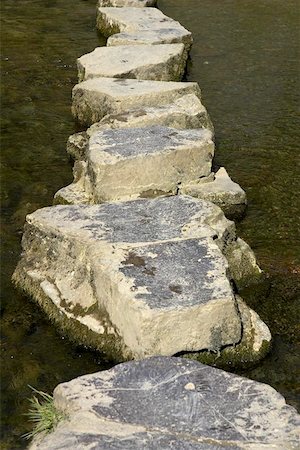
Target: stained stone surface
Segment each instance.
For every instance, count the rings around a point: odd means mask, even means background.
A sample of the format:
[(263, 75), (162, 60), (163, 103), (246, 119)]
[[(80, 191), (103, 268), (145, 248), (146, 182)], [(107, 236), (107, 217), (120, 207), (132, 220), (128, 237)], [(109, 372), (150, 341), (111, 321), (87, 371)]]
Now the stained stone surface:
[(94, 124), (88, 128), (86, 132), (80, 132), (70, 136), (67, 143), (67, 152), (75, 159), (85, 159), (89, 138), (97, 132), (107, 129), (125, 128), (146, 127), (156, 125), (166, 126), (180, 129), (201, 128), (206, 128), (213, 132), (213, 126), (206, 110), (197, 96), (193, 94), (189, 94), (175, 100), (172, 104), (154, 107), (140, 107), (117, 114), (110, 114), (104, 117), (101, 121)]
[(234, 224), (226, 219), (219, 208), (209, 203), (182, 196), (90, 206), (58, 206), (41, 209), (28, 216), (23, 241), (23, 255), (14, 275), (14, 280), (46, 309), (50, 302), (57, 310), (56, 321), (71, 319), (86, 328), (80, 339), (86, 344), (90, 344), (88, 331), (92, 332), (98, 336), (91, 344), (117, 358), (138, 358), (158, 354), (170, 355), (183, 351), (195, 351), (203, 349), (219, 349), (223, 346), (238, 343), (241, 337), (241, 320), (230, 282), (228, 264), (220, 249), (235, 241)]
[(186, 52), (188, 52), (192, 44), (192, 34), (187, 30), (178, 22), (166, 16), (159, 10), (155, 8), (132, 8), (128, 7), (120, 8), (114, 8), (108, 7), (104, 8), (100, 7), (97, 12), (97, 27), (102, 34), (106, 36), (122, 32), (129, 33), (152, 33), (154, 32), (157, 37), (160, 34), (165, 36), (169, 34), (172, 38), (176, 36), (176, 42), (182, 42), (185, 46)]
[(108, 78), (94, 78), (77, 84), (73, 89), (73, 96), (72, 111), (75, 118), (84, 125), (90, 126), (94, 123), (99, 121), (105, 116), (109, 114), (118, 114), (132, 109), (150, 107), (155, 107), (170, 104), (182, 97), (189, 94), (193, 94), (200, 98), (201, 96), (199, 87), (197, 83), (169, 82), (143, 80)]
[(109, 370), (83, 376), (57, 386), (54, 392), (54, 403), (58, 409), (69, 414), (69, 419), (61, 423), (52, 433), (37, 440), (31, 445), (30, 450), (51, 450), (69, 449), (79, 450), (86, 448), (114, 450), (119, 449), (131, 450), (150, 449), (203, 450), (245, 450), (294, 450), (299, 449), (300, 439), (300, 418), (295, 409), (285, 403), (284, 398), (271, 387), (197, 362), (179, 358), (163, 357), (153, 357), (145, 360), (120, 364)]
[(115, 47), (99, 47), (90, 53), (84, 55), (77, 59), (78, 73), (78, 82), (97, 77), (122, 78), (145, 80), (170, 81), (180, 81), (184, 74), (186, 63), (186, 58), (183, 44), (164, 44), (153, 47), (152, 45), (144, 45), (138, 46), (126, 45)]
[(221, 207), (227, 217), (232, 218), (241, 217), (241, 216), (245, 210), (247, 204), (246, 193), (238, 184), (232, 181), (224, 167), (221, 167), (215, 174), (213, 178), (204, 183), (201, 179), (198, 183), (183, 185), (180, 191), (184, 194), (190, 195), (197, 198), (201, 198), (212, 202)]
[(153, 196), (176, 193), (180, 184), (190, 182), (210, 173), (212, 159), (214, 152), (214, 146), (211, 132), (205, 129), (179, 130), (166, 127), (154, 126), (145, 128), (130, 128), (99, 131), (90, 138), (86, 155), (87, 169), (83, 176), (84, 180), (82, 184), (86, 192), (95, 203), (100, 203), (107, 201)]
[(157, 1), (155, 0), (98, 0), (98, 6), (101, 7), (152, 7), (156, 6)]

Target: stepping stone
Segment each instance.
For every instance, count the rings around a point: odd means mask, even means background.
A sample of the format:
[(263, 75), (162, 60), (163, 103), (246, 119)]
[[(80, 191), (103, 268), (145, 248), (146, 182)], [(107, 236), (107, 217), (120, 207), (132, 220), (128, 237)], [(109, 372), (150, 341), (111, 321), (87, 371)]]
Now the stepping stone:
[(120, 8), (114, 8), (108, 7), (104, 8), (100, 7), (97, 11), (97, 27), (104, 36), (110, 36), (117, 33), (123, 32), (127, 33), (154, 32), (176, 36), (176, 42), (182, 42), (185, 46), (186, 52), (188, 52), (192, 44), (192, 34), (187, 30), (178, 22), (166, 16), (159, 10), (155, 8), (132, 8), (128, 7)]
[(212, 141), (212, 133), (205, 129), (181, 130), (166, 127), (155, 126), (144, 128), (132, 128), (98, 131), (90, 138), (86, 157), (87, 161), (87, 171), (81, 176), (85, 177), (84, 189), (90, 196), (95, 204), (107, 201), (145, 197), (176, 193), (181, 183), (188, 183), (210, 174), (212, 158), (214, 153), (214, 145)]
[[(242, 327), (236, 299), (231, 287), (227, 262), (220, 249), (235, 241), (234, 224), (226, 219), (219, 208), (210, 203), (182, 196), (155, 199), (89, 206), (54, 206), (39, 210), (28, 216), (23, 241), (23, 255), (14, 275), (15, 282), (42, 305), (45, 310), (78, 341), (105, 351), (114, 359), (139, 358), (157, 354), (171, 355), (181, 352), (209, 349), (217, 351), (224, 346), (237, 344), (241, 340)], [(260, 320), (259, 329), (267, 327)]]
[(106, 129), (127, 128), (146, 127), (154, 125), (161, 125), (180, 129), (201, 128), (206, 128), (213, 132), (213, 126), (206, 110), (197, 96), (193, 94), (189, 94), (177, 99), (171, 104), (154, 107), (141, 107), (115, 114), (106, 115), (101, 121), (94, 124), (84, 132), (77, 133), (70, 136), (67, 143), (67, 151), (74, 159), (85, 159), (86, 152), (89, 138), (98, 131), (102, 131)]
[(111, 78), (95, 78), (77, 84), (73, 89), (73, 94), (72, 111), (75, 118), (83, 125), (89, 126), (96, 122), (100, 121), (103, 117), (109, 114), (117, 114), (132, 109), (144, 107), (154, 107), (161, 106), (172, 103), (182, 96), (189, 94), (193, 94), (200, 98), (201, 94), (197, 83), (169, 82)]
[(157, 2), (156, 0), (98, 0), (98, 7), (155, 7)]
[(100, 77), (121, 78), (145, 80), (170, 81), (180, 81), (184, 74), (186, 63), (186, 58), (184, 54), (184, 44), (165, 44), (153, 46), (151, 45), (129, 46), (107, 47), (101, 47), (97, 48), (92, 52), (84, 55), (77, 60), (79, 82), (85, 80), (92, 78)]
[(111, 46), (128, 45), (151, 45), (166, 44), (183, 43), (185, 46), (185, 52), (187, 56), (192, 44), (192, 38), (189, 32), (186, 29), (184, 33), (182, 29), (172, 28), (169, 29), (149, 30), (131, 32), (127, 32), (117, 33), (110, 36), (107, 40), (106, 46), (111, 47)]
[(108, 370), (82, 376), (57, 386), (54, 391), (54, 403), (56, 408), (69, 416), (53, 431), (43, 436), (30, 450), (42, 450), (80, 450), (84, 448), (105, 449), (151, 450), (158, 449), (191, 450), (269, 450), (298, 449), (300, 441), (300, 416), (294, 408), (286, 404), (285, 399), (270, 386), (196, 362), (181, 358), (161, 357), (153, 357), (142, 361), (137, 361), (120, 364)]
[(242, 217), (247, 205), (246, 193), (239, 185), (231, 180), (225, 168), (221, 167), (214, 175), (213, 178), (209, 178), (207, 181), (202, 179), (199, 183), (185, 185), (181, 187), (180, 192), (197, 198), (201, 198), (212, 202), (219, 205), (229, 219)]

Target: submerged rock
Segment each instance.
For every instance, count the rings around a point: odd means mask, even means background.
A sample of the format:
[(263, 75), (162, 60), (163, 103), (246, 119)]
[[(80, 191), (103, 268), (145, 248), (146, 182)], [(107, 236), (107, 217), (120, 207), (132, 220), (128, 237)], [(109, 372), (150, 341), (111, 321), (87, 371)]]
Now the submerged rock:
[(155, 107), (169, 104), (183, 96), (189, 94), (193, 94), (200, 98), (200, 90), (197, 83), (169, 82), (141, 80), (110, 78), (95, 78), (77, 84), (73, 89), (73, 94), (72, 111), (75, 118), (84, 125), (90, 126), (94, 123), (99, 121), (105, 116), (109, 114), (118, 114), (133, 109), (144, 107)]
[(70, 418), (63, 422), (50, 434), (37, 439), (31, 446), (30, 450), (56, 450), (65, 449), (80, 450), (84, 448), (137, 450), (145, 449), (208, 450), (230, 449), (235, 450), (269, 450), (298, 449), (300, 441), (300, 418), (295, 409), (285, 404), (285, 399), (270, 386), (185, 359), (165, 357), (153, 357), (142, 361), (122, 363), (109, 370), (83, 376), (57, 386), (54, 392), (54, 402), (57, 409), (67, 414)]
[(104, 351), (114, 359), (138, 358), (158, 354), (170, 355), (180, 352), (197, 351), (207, 349), (218, 352), (223, 346), (237, 344), (242, 336), (242, 324), (235, 297), (230, 284), (230, 270), (221, 250), (236, 241), (234, 224), (226, 219), (219, 208), (209, 203), (182, 196), (142, 200), (93, 206), (60, 206), (41, 209), (28, 216), (23, 241), (23, 255), (14, 275), (15, 282), (41, 304), (48, 314), (75, 336), (76, 340)]
[[(166, 127), (155, 126), (144, 128), (130, 128), (99, 131), (93, 134), (89, 141), (86, 157), (86, 172), (81, 176), (85, 179), (77, 186), (81, 191), (82, 187), (95, 204), (107, 201), (154, 196), (165, 194), (175, 194), (180, 184), (191, 182), (210, 173), (212, 159), (214, 152), (214, 146), (211, 131), (203, 129), (181, 130)], [(60, 198), (63, 194), (59, 192)]]
[(116, 47), (100, 47), (89, 53), (84, 55), (77, 59), (78, 73), (78, 81), (99, 77), (121, 78), (145, 80), (170, 81), (180, 81), (184, 74), (186, 63), (186, 57), (183, 44), (166, 44), (153, 47), (152, 45), (142, 45), (138, 47), (133, 45), (124, 45)]
[[(160, 42), (163, 43), (171, 43), (176, 41), (184, 44), (186, 52), (188, 52), (192, 44), (192, 36), (190, 32), (183, 27), (180, 23), (165, 15), (159, 10), (155, 8), (134, 8), (126, 7), (122, 8), (100, 7), (97, 12), (97, 27), (104, 36), (110, 36), (117, 33), (123, 32), (137, 34), (141, 33), (144, 35), (148, 33), (157, 36), (165, 36), (169, 35), (169, 42)], [(152, 42), (148, 40), (147, 44)]]

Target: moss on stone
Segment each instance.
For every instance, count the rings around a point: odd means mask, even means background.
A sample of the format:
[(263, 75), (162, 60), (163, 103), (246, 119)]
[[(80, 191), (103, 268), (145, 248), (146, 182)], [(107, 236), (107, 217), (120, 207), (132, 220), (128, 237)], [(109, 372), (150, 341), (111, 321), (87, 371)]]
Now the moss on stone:
[(181, 356), (209, 365), (217, 367), (226, 370), (237, 370), (250, 368), (256, 365), (259, 361), (265, 357), (270, 350), (271, 346), (270, 342), (264, 340), (258, 353), (254, 351), (250, 343), (242, 342), (234, 346), (228, 346), (218, 352), (204, 351), (193, 353), (187, 353)]
[[(51, 321), (55, 323), (60, 331), (76, 344), (82, 345), (99, 351), (104, 354), (105, 358), (116, 363), (133, 359), (131, 352), (125, 345), (118, 333), (112, 334), (105, 332), (101, 335), (91, 330), (85, 325), (74, 318), (67, 317), (62, 311), (58, 309), (44, 292), (40, 286), (39, 281), (36, 281), (29, 277), (25, 270), (24, 271), (20, 262), (13, 275), (12, 279), (15, 285), (23, 291), (41, 307), (47, 315)], [(102, 322), (107, 324), (105, 330), (110, 326), (110, 321), (103, 311)], [(85, 310), (81, 307), (80, 313), (95, 315), (95, 311)]]

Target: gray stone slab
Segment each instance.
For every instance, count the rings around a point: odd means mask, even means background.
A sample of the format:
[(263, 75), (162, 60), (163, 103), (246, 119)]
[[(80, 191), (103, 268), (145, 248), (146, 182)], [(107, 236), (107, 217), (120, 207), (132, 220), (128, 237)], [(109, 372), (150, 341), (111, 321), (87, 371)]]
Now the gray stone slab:
[(28, 216), (23, 242), (23, 256), (14, 275), (15, 282), (47, 308), (50, 302), (57, 313), (52, 315), (59, 321), (73, 320), (73, 327), (76, 332), (76, 323), (86, 328), (81, 337), (85, 344), (91, 344), (88, 335), (89, 330), (98, 336), (97, 347), (118, 357), (143, 357), (155, 354), (173, 354), (183, 351), (194, 351), (204, 349), (219, 349), (223, 346), (238, 343), (241, 337), (241, 322), (228, 275), (228, 265), (220, 249), (229, 236), (234, 240), (234, 228), (214, 205), (182, 197), (165, 198), (99, 206), (60, 206), (41, 209)]
[(69, 414), (69, 419), (61, 424), (54, 432), (33, 444), (30, 450), (61, 449), (80, 450), (86, 446), (92, 446), (97, 449), (144, 449), (213, 450), (228, 449), (269, 450), (298, 449), (300, 442), (300, 418), (295, 409), (287, 405), (283, 397), (269, 386), (186, 359), (165, 357), (156, 357), (140, 361), (121, 364), (109, 370), (83, 376), (57, 386), (54, 392), (54, 401), (57, 408)]
[(198, 83), (169, 82), (127, 79), (109, 78), (95, 78), (77, 84), (73, 89), (73, 94), (72, 111), (75, 118), (84, 125), (90, 126), (94, 123), (100, 121), (105, 115), (122, 113), (131, 109), (162, 106), (169, 104), (186, 95), (193, 94), (200, 98), (201, 95)]
[(146, 30), (131, 32), (127, 32), (117, 33), (110, 36), (107, 40), (107, 46), (132, 45), (155, 45), (162, 44), (183, 43), (185, 46), (185, 51), (187, 55), (192, 45), (192, 38), (190, 32), (175, 28), (171, 28), (169, 29), (150, 30)]
[[(130, 33), (151, 33), (155, 32), (156, 38), (160, 34), (161, 38), (165, 39), (168, 35), (172, 39), (176, 36), (176, 42), (182, 42), (185, 46), (186, 52), (188, 52), (192, 44), (192, 34), (187, 30), (178, 22), (166, 16), (159, 10), (155, 8), (108, 8), (98, 8), (97, 17), (97, 26), (101, 33), (107, 36), (121, 32)], [(144, 43), (152, 43), (147, 36), (149, 41)], [(161, 43), (169, 43), (164, 41)]]
[(207, 182), (201, 180), (197, 183), (182, 186), (180, 191), (184, 194), (190, 195), (194, 197), (201, 198), (213, 202), (222, 208), (227, 217), (232, 218), (238, 218), (242, 216), (245, 210), (247, 204), (246, 193), (239, 185), (231, 180), (225, 168), (222, 167), (217, 171), (212, 179), (207, 180)]
[(78, 82), (93, 78), (102, 77), (165, 81), (180, 81), (184, 74), (186, 63), (186, 58), (183, 44), (165, 44), (153, 47), (152, 45), (144, 45), (138, 46), (127, 45), (115, 47), (101, 47), (97, 48), (92, 52), (84, 55), (77, 59), (78, 73)]
[(157, 2), (157, 0), (98, 0), (98, 7), (155, 7)]
[(99, 131), (90, 138), (86, 156), (87, 168), (82, 185), (87, 194), (96, 203), (101, 203), (105, 201), (121, 200), (166, 194), (175, 194), (180, 184), (191, 182), (210, 173), (212, 159), (214, 152), (214, 146), (211, 132), (205, 129), (179, 130), (166, 127), (155, 126), (144, 128), (130, 128)]

